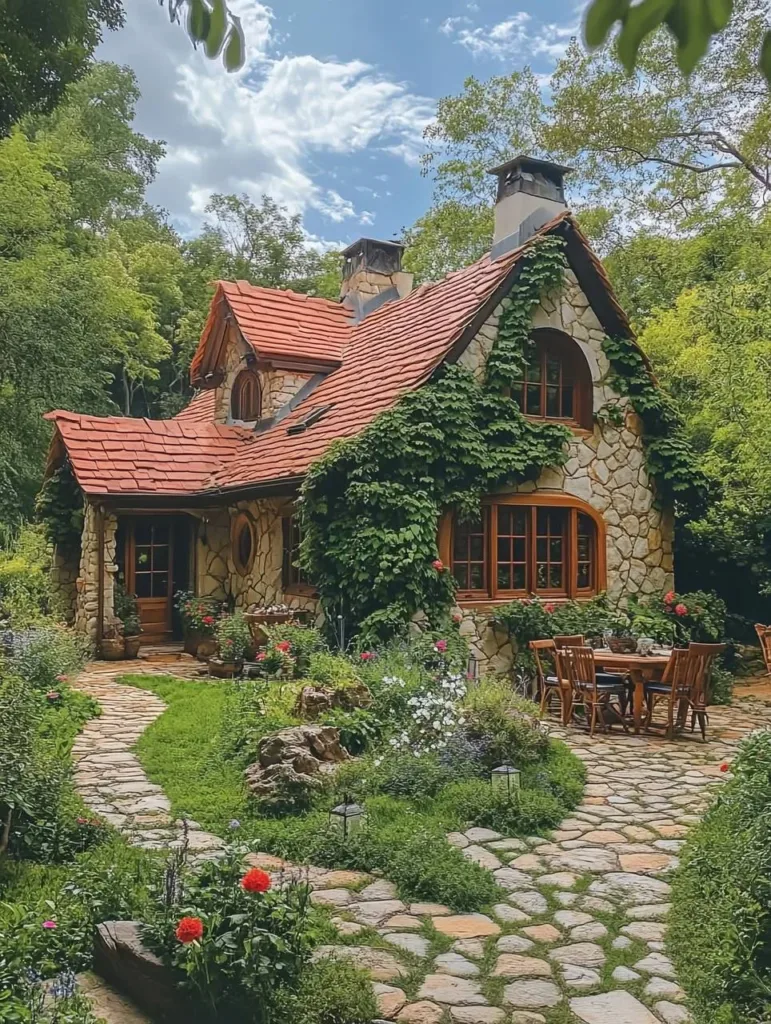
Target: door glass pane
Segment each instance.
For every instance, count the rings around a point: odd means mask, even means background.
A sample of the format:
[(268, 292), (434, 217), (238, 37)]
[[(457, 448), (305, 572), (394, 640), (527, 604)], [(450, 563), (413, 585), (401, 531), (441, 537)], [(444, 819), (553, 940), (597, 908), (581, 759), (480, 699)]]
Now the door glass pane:
[(507, 562), (511, 561), (511, 557), (512, 543), (510, 537), (498, 536), (498, 562)]
[(579, 563), (578, 568), (577, 585), (579, 589), (585, 589), (591, 587), (591, 581), (590, 566), (586, 563)]
[(511, 567), (507, 564), (499, 564), (497, 570), (497, 585), (499, 589), (512, 589), (511, 582)]
[(513, 570), (512, 589), (519, 590), (526, 590), (526, 568), (524, 564), (522, 565), (514, 565)]
[(155, 546), (152, 550), (152, 567), (154, 572), (165, 571), (168, 569), (168, 548), (164, 546)]
[(151, 543), (152, 539), (152, 526), (147, 520), (137, 520), (135, 527), (135, 545), (146, 545)]
[(537, 538), (537, 560), (540, 562), (544, 562), (548, 561), (548, 542), (546, 538)]
[(152, 583), (153, 597), (166, 597), (168, 594), (168, 573), (152, 573)]
[(482, 535), (472, 535), (470, 539), (470, 556), (472, 561), (481, 562), (484, 560), (484, 539)]
[(562, 570), (562, 565), (552, 563), (549, 568), (549, 587), (555, 589), (562, 588), (563, 575)]
[(524, 563), (526, 559), (526, 541), (524, 537), (516, 537), (513, 541), (513, 562), (520, 562)]
[(538, 591), (547, 587), (547, 566), (543, 563), (539, 563), (537, 566), (536, 577)]
[(152, 549), (148, 546), (141, 547), (137, 546), (135, 550), (135, 566), (137, 571), (149, 571), (151, 567), (151, 553)]
[(136, 595), (138, 598), (151, 597), (151, 573), (135, 573), (135, 585)]
[(168, 545), (169, 541), (169, 530), (168, 526), (155, 524), (153, 527), (153, 544), (157, 545), (161, 544), (164, 545)]
[(553, 562), (562, 562), (562, 537), (551, 538), (549, 542), (549, 559)]

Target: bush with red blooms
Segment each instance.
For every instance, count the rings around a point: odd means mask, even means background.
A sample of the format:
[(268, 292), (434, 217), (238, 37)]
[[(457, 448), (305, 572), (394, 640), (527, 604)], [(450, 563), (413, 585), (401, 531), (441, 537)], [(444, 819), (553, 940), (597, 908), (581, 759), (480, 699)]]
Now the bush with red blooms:
[(210, 638), (214, 636), (214, 631), (217, 621), (223, 610), (222, 603), (210, 597), (197, 597), (190, 592), (184, 591), (178, 594), (176, 598), (176, 604), (179, 611), (185, 633), (192, 633), (204, 638)]
[(258, 867), (249, 867), (243, 862), (248, 850), (243, 846), (229, 846), (221, 859), (205, 863), (196, 874), (187, 875), (185, 865), (176, 860), (171, 884), (167, 877), (158, 898), (158, 912), (154, 919), (145, 925), (143, 934), (147, 945), (184, 976), (183, 984), (205, 1015), (216, 1021), (237, 1021), (246, 1024), (276, 1024), (275, 1008), (297, 984), (321, 935), (318, 915), (310, 903), (310, 888), (305, 884), (272, 885), (270, 874)]

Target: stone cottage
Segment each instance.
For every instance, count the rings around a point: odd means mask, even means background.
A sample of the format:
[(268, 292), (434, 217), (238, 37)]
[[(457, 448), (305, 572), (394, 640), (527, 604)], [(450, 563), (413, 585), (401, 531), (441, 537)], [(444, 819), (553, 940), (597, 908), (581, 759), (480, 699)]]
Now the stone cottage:
[[(98, 641), (113, 620), (113, 583), (119, 570), (138, 599), (145, 637), (154, 643), (174, 637), (173, 598), (180, 589), (230, 598), (237, 606), (282, 604), (318, 610), (313, 586), (296, 563), (300, 532), (293, 508), (304, 473), (335, 439), (356, 434), (409, 390), (421, 387), (444, 361), (454, 361), (481, 375), (525, 251), (534, 237), (558, 234), (564, 241), (568, 267), (560, 293), (545, 296), (533, 318), (534, 351), (522, 380), (511, 382), (511, 392), (526, 416), (566, 424), (572, 433), (565, 467), (546, 470), (537, 481), (486, 496), (478, 524), (458, 524), (446, 516), (438, 526), (440, 555), (456, 577), (462, 625), (481, 657), (502, 668), (511, 652), (488, 624), (495, 604), (534, 594), (556, 601), (608, 592), (614, 598), (660, 594), (672, 586), (673, 515), (658, 498), (645, 468), (639, 419), (608, 383), (609, 366), (601, 345), (606, 335), (630, 338), (633, 334), (600, 263), (564, 202), (563, 167), (522, 157), (499, 167), (494, 239), (490, 253), (467, 268), (413, 290), (411, 276), (401, 270), (402, 245), (363, 238), (345, 250), (340, 302), (235, 282), (219, 282), (190, 373), (195, 396), (177, 418), (161, 421), (50, 412), (55, 429), (49, 468), (68, 458), (86, 501), (86, 512), (79, 563), (57, 556), (56, 577), (69, 599), (74, 622)], [(621, 423), (601, 414), (610, 402), (622, 409)]]

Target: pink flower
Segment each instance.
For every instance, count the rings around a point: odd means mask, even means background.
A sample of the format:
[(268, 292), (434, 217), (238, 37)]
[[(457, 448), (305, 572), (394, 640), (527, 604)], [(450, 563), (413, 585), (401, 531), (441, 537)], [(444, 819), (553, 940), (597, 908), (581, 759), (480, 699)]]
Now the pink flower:
[(667, 604), (671, 604), (675, 602), (676, 595), (674, 591), (669, 591), (664, 597), (664, 602)]
[(362, 651), (359, 658), (363, 661), (368, 661), (373, 660), (375, 656), (373, 652), (369, 651)]
[(54, 702), (60, 699), (61, 694), (57, 691), (49, 691), (46, 695), (46, 699), (50, 702)]
[(545, 613), (549, 614), (553, 614), (556, 610), (556, 604), (552, 603), (548, 603), (544, 605), (544, 609)]
[(291, 643), (288, 641), (280, 641), (275, 644), (276, 650), (282, 653), (288, 654), (291, 650)]
[(681, 603), (676, 605), (674, 610), (676, 615), (680, 616), (684, 616), (688, 614), (688, 607)]
[(42, 923), (42, 927), (45, 929), (50, 930), (56, 929), (58, 927), (56, 922), (52, 920), (47, 920)]
[(443, 572), (445, 567), (443, 562), (441, 559), (437, 559), (432, 562), (432, 567), (439, 573)]
[(435, 643), (435, 648), (438, 652), (443, 653), (447, 650), (448, 645), (446, 640), (440, 640)]
[(462, 614), (458, 613), (454, 613), (452, 616), (453, 623), (458, 624), (462, 623), (463, 618)]
[(67, 682), (68, 678), (69, 677), (65, 674), (60, 674), (56, 676), (56, 681), (62, 683), (63, 683)]
[(263, 661), (266, 659), (267, 655), (265, 651), (259, 651), (256, 656), (256, 660), (259, 662)]

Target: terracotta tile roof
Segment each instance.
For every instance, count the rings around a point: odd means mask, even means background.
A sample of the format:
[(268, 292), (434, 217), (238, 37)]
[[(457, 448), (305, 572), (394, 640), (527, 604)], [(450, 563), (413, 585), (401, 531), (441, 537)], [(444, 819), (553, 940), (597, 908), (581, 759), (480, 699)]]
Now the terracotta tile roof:
[(220, 317), (219, 306), (222, 301), (226, 302), (242, 334), (260, 359), (333, 369), (340, 365), (344, 348), (350, 339), (352, 324), (352, 313), (340, 303), (287, 290), (279, 290), (255, 286), (243, 281), (234, 282), (218, 281), (209, 317), (191, 364), (191, 379), (196, 383), (205, 366), (211, 370), (210, 361), (217, 356), (213, 349), (216, 342), (216, 326)]
[(191, 400), (173, 419), (178, 421), (183, 420), (188, 422), (209, 423), (213, 421), (215, 413), (216, 393), (214, 389), (199, 391)]
[[(83, 417), (61, 412), (48, 414), (56, 423), (84, 490), (90, 493), (143, 493), (165, 495), (245, 488), (300, 477), (334, 440), (355, 435), (406, 392), (420, 386), (444, 359), (456, 357), (467, 336), (474, 332), (502, 293), (526, 246), (492, 262), (487, 256), (435, 284), (421, 286), (404, 299), (383, 305), (353, 327), (342, 307), (332, 303), (242, 285), (222, 286), (220, 294), (229, 296), (245, 287), (267, 296), (265, 322), (254, 322), (253, 344), (274, 345), (272, 314), (280, 308), (288, 324), (279, 347), (286, 351), (291, 342), (306, 345), (314, 324), (334, 325), (319, 350), (330, 354), (334, 348), (343, 360), (289, 415), (262, 433), (214, 425), (205, 419), (214, 413), (214, 391), (201, 392), (175, 420), (157, 421)], [(612, 322), (606, 329), (628, 331), (628, 322), (613, 296), (607, 277), (566, 210), (537, 233), (564, 232), (589, 286)], [(302, 432), (290, 432), (315, 410), (324, 410), (320, 418)], [(217, 299), (212, 303), (211, 323)]]
[(249, 432), (241, 428), (219, 426), (212, 423), (202, 424), (179, 419), (162, 421), (116, 417), (91, 417), (59, 410), (46, 414), (46, 419), (53, 421), (69, 455), (78, 482), (87, 494), (122, 494), (188, 495), (209, 489), (215, 475), (252, 436)]

